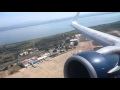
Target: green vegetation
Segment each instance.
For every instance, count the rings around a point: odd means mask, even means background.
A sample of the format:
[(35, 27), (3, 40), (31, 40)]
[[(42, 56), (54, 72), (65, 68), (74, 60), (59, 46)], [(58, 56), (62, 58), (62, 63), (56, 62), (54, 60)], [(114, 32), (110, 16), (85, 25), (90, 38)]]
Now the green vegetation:
[(99, 31), (106, 32), (116, 30), (120, 30), (120, 21), (117, 21), (117, 22), (106, 24), (99, 25), (91, 27), (91, 28), (95, 29)]
[(29, 42), (27, 41), (23, 41), (25, 42), (21, 42), (12, 44), (7, 44), (2, 47), (0, 47), (0, 53), (7, 52), (14, 52), (22, 50), (28, 47), (31, 47), (26, 45), (29, 45)]
[(25, 49), (29, 48), (36, 47), (43, 50), (47, 48), (45, 47), (51, 46), (49, 47), (53, 46), (53, 44), (57, 43), (58, 45), (62, 44), (60, 43), (66, 39), (66, 37), (69, 37), (80, 32), (77, 31), (75, 30), (72, 31), (60, 34), (55, 35), (42, 38), (30, 40), (16, 43), (12, 44), (7, 44), (0, 47), (0, 54), (4, 53), (5, 52), (11, 52), (15, 53), (13, 52), (18, 52)]
[(12, 74), (17, 72), (22, 68), (20, 66), (16, 65), (11, 67), (8, 69), (8, 70), (10, 74)]
[[(41, 51), (43, 50), (47, 51), (52, 48), (58, 47), (59, 46), (57, 45), (62, 46), (63, 43), (66, 43), (65, 47), (66, 46), (67, 46), (69, 42), (69, 41), (72, 37), (73, 35), (78, 34), (79, 34), (79, 32), (75, 30), (72, 31), (63, 33), (55, 35), (42, 38), (35, 39), (21, 42), (11, 44), (7, 44), (2, 46), (0, 44), (0, 67), (4, 62), (4, 64), (7, 63), (7, 64), (11, 62), (15, 62), (18, 57), (19, 53), (23, 50), (25, 50), (29, 48), (37, 48)], [(106, 32), (114, 30), (120, 30), (120, 20), (119, 22), (115, 22), (113, 23), (100, 25), (92, 27), (91, 28), (101, 31)], [(77, 43), (76, 44), (77, 46)]]
[(80, 32), (77, 31), (75, 30), (68, 32), (55, 35), (42, 38), (31, 40), (21, 42), (10, 44), (4, 45), (0, 47), (0, 59), (1, 57), (0, 61), (0, 65), (4, 64), (2, 63), (7, 63), (12, 61), (16, 61), (17, 58), (18, 60), (18, 56), (21, 51), (24, 50), (31, 48), (37, 48), (41, 51), (43, 50), (47, 51), (51, 48), (57, 47), (57, 46), (62, 44), (67, 38), (72, 36)]
[(60, 34), (54, 35), (55, 36), (50, 36), (46, 38), (44, 38), (35, 43), (35, 47), (36, 47), (40, 50), (46, 50), (46, 52), (49, 48), (53, 48), (59, 46), (57, 45), (62, 45), (65, 41), (66, 40), (68, 39), (66, 38), (71, 38), (71, 36), (72, 36), (79, 33), (80, 32), (74, 30), (72, 31)]

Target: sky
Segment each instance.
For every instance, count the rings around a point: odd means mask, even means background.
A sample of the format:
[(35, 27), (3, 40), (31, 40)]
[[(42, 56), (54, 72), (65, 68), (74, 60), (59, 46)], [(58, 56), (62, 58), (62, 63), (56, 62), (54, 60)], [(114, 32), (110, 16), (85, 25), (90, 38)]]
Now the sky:
[[(0, 44), (7, 44), (12, 43), (19, 42), (27, 40), (31, 40), (32, 39), (44, 37), (52, 35), (69, 31), (73, 30), (73, 29), (70, 25), (75, 16), (77, 12), (0, 12)], [(120, 13), (113, 13), (113, 11), (111, 15), (111, 12), (81, 12), (78, 21), (81, 25), (88, 26), (92, 26), (109, 23), (113, 22), (118, 21), (120, 20)], [(46, 24), (39, 24), (43, 21), (50, 21)], [(25, 25), (29, 25), (25, 27), (24, 27)], [(34, 24), (35, 26), (31, 25)], [(32, 24), (30, 23), (31, 21), (32, 23)], [(107, 14), (110, 13), (109, 15)], [(60, 20), (55, 20), (58, 19)]]
[[(11, 26), (12, 25), (19, 24), (27, 22), (31, 22), (42, 21), (52, 20), (65, 18), (75, 16), (77, 12), (0, 12), (0, 27)], [(94, 12), (81, 12), (80, 14), (82, 15), (92, 13), (96, 13)]]

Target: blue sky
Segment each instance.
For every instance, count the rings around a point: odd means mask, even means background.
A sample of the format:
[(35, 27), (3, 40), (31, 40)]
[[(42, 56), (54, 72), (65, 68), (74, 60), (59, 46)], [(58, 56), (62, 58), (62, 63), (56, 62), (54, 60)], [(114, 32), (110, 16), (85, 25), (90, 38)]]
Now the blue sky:
[[(17, 24), (20, 24), (26, 22), (41, 21), (53, 20), (58, 19), (62, 19), (63, 18), (75, 16), (77, 12), (0, 12), (0, 27), (9, 26)], [(96, 13), (94, 12), (81, 12), (81, 15), (92, 13)]]

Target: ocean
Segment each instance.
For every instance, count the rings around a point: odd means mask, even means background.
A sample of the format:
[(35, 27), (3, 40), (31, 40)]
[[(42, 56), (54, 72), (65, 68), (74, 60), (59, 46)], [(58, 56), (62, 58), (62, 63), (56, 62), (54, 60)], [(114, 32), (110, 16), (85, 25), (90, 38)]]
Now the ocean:
[[(58, 22), (52, 23), (42, 24), (40, 25), (27, 27), (21, 28), (5, 31), (0, 32), (0, 45), (9, 44), (10, 44), (23, 41), (39, 38), (48, 36), (56, 34), (65, 32), (70, 31), (75, 29), (70, 26), (70, 25), (72, 21), (72, 19), (69, 20), (65, 20)], [(110, 14), (107, 14), (92, 16), (78, 18), (80, 19), (78, 20), (80, 24), (88, 27), (92, 26), (96, 26), (97, 25), (110, 23), (118, 21), (120, 21), (120, 13), (114, 13)]]

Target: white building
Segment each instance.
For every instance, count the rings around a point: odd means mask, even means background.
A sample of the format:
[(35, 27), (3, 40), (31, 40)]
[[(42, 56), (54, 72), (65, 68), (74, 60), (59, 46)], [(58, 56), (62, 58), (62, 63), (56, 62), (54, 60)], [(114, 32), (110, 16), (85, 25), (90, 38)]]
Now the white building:
[(80, 38), (81, 34), (75, 34), (75, 38), (78, 39)]
[(43, 60), (47, 58), (47, 56), (44, 56), (37, 58), (37, 60)]
[(27, 55), (28, 53), (28, 51), (23, 52), (24, 55)]

